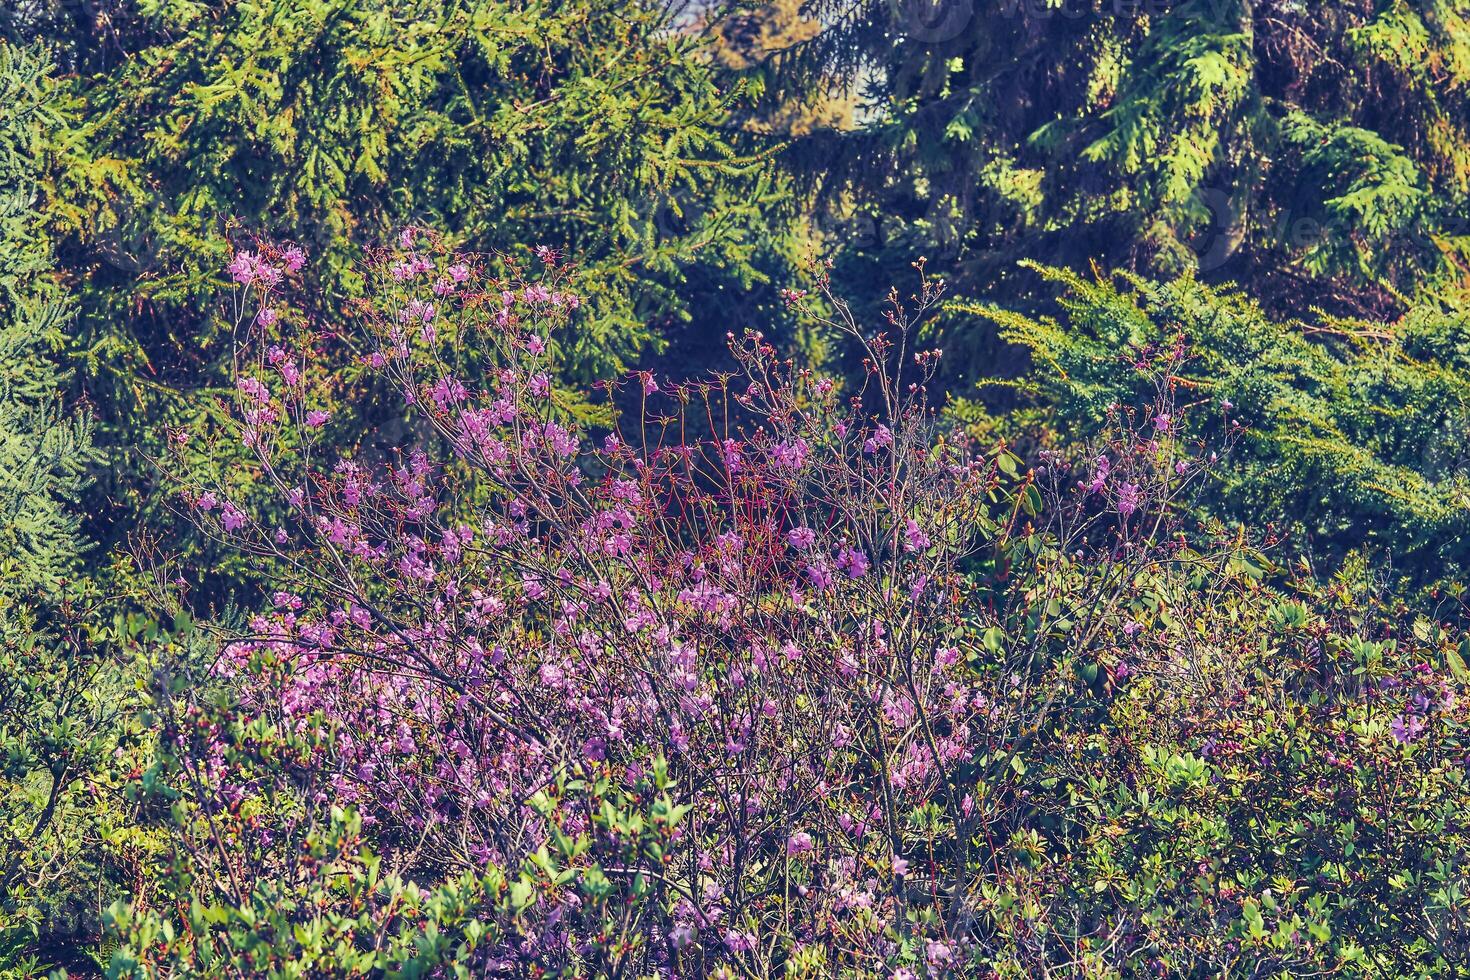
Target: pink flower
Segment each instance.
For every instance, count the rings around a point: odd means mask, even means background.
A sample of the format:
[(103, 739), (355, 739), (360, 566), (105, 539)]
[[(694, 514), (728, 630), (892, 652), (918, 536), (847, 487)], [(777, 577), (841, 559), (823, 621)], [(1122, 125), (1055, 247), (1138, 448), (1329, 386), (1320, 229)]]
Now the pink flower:
[(740, 472), (744, 469), (744, 462), (742, 450), (739, 441), (732, 439), (726, 439), (722, 444), (722, 455), (728, 471), (732, 474)]
[(273, 308), (263, 308), (258, 314), (256, 318), (257, 322), (262, 326), (267, 328), (275, 324), (278, 319), (278, 314)]
[(931, 545), (931, 541), (928, 535), (924, 533), (916, 521), (908, 518), (905, 523), (905, 529), (904, 534), (905, 538), (904, 549), (910, 553), (927, 551)]
[(467, 390), (461, 382), (454, 378), (446, 376), (439, 379), (431, 390), (431, 398), (440, 409), (444, 409), (453, 404), (457, 404), (469, 396)]
[(398, 317), (401, 322), (409, 322), (416, 321), (426, 324), (433, 320), (437, 311), (434, 305), (414, 298), (399, 313)]
[(263, 263), (255, 253), (248, 251), (241, 251), (236, 253), (228, 268), (234, 282), (244, 285), (249, 285), (260, 279), (260, 273)]
[(270, 391), (262, 382), (257, 379), (249, 377), (242, 377), (237, 382), (237, 389), (251, 399), (262, 405), (270, 400)]
[(287, 271), (295, 273), (305, 266), (306, 255), (300, 247), (292, 245), (282, 253), (281, 260)]
[(1406, 718), (1402, 713), (1394, 718), (1390, 725), (1390, 732), (1395, 741), (1401, 744), (1409, 744), (1416, 740), (1426, 727), (1423, 719), (1411, 715)]
[(1132, 483), (1123, 483), (1118, 490), (1117, 509), (1124, 518), (1128, 517), (1138, 509), (1140, 502), (1140, 491), (1138, 486)]
[(824, 590), (830, 587), (834, 580), (830, 570), (823, 563), (811, 563), (806, 565), (805, 569), (808, 579), (817, 590)]
[(245, 515), (231, 502), (227, 502), (221, 513), (221, 524), (225, 531), (233, 533), (245, 525)]
[(897, 877), (905, 877), (909, 868), (909, 863), (907, 860), (895, 855), (892, 860), (892, 868), (893, 874)]
[(1166, 414), (1158, 414), (1154, 420), (1155, 427), (1159, 432), (1164, 432), (1168, 431), (1172, 423), (1172, 419), (1170, 415)]
[(815, 533), (811, 528), (803, 526), (789, 530), (787, 537), (791, 546), (798, 551), (806, 551), (814, 544), (816, 537)]
[(314, 409), (308, 412), (306, 416), (306, 425), (312, 428), (321, 428), (330, 418), (330, 412), (324, 410)]
[(860, 550), (843, 547), (839, 553), (836, 563), (837, 568), (847, 573), (850, 578), (857, 579), (864, 577), (870, 568), (870, 562), (866, 555)]
[(807, 459), (808, 451), (808, 444), (803, 438), (797, 438), (790, 441), (781, 441), (772, 448), (772, 457), (776, 467), (799, 470), (803, 468)]
[(880, 423), (869, 438), (864, 442), (863, 451), (869, 454), (877, 453), (878, 449), (892, 445), (893, 439), (892, 431), (885, 425)]

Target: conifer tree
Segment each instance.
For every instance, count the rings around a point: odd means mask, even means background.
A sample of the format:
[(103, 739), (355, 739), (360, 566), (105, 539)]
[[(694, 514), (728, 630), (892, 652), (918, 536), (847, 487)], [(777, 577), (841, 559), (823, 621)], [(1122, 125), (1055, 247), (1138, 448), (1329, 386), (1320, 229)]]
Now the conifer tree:
[[(313, 326), (339, 331), (362, 287), (349, 268), (363, 247), (383, 243), (408, 224), (440, 230), (462, 247), (490, 252), (516, 245), (551, 245), (581, 269), (589, 305), (567, 352), (568, 374), (584, 380), (618, 375), (636, 354), (675, 338), (688, 349), (716, 349), (743, 305), (779, 306), (774, 285), (788, 250), (778, 177), (754, 136), (726, 126), (742, 87), (727, 91), (699, 35), (678, 29), (664, 5), (620, 0), (529, 5), (501, 0), (142, 2), (106, 8), (39, 0), (10, 32), (58, 36), (86, 134), (60, 157), (49, 215), (63, 269), (77, 283), (82, 380), (112, 441), (137, 449), (91, 496), (98, 540), (110, 545), (143, 514), (159, 514), (145, 455), (157, 453), (164, 428), (215, 412), (212, 385), (230, 346), (215, 304), (228, 254), (256, 232), (304, 246), (314, 287)], [(385, 418), (361, 419), (363, 431), (381, 431)]]
[(797, 143), (792, 156), (830, 198), (855, 191), (878, 228), (862, 242), (854, 280), (892, 278), (870, 272), (873, 261), (901, 267), (917, 251), (939, 259), (952, 279), (1025, 302), (1030, 278), (1016, 273), (1017, 259), (1032, 258), (1082, 269), (1090, 262), (1166, 275), (1193, 270), (1208, 279), (1249, 281), (1271, 310), (1296, 314), (1318, 304), (1339, 313), (1395, 315), (1420, 291), (1463, 290), (1470, 259), (1470, 25), (1463, 2), (1439, 0), (1305, 4), (1292, 0), (864, 0), (819, 0), (808, 7), (827, 30), (791, 45), (767, 67), (772, 97), (835, 82), (863, 90), (865, 123), (852, 132), (820, 131)]
[(45, 63), (37, 52), (0, 46), (0, 437), (0, 595), (14, 598), (50, 588), (74, 565), (80, 548), (76, 517), (69, 507), (83, 487), (83, 475), (90, 456), (88, 425), (84, 417), (63, 414), (58, 403), (64, 377), (53, 357), (73, 310), (52, 279), (50, 248), (38, 218), (36, 180), (51, 132), (62, 123)]
[[(1420, 600), (1426, 610), (1451, 597), (1446, 613), (1464, 601), (1463, 579), (1470, 560), (1470, 315), (1422, 303), (1393, 326), (1331, 317), (1281, 323), (1265, 313), (1257, 302), (1236, 290), (1211, 288), (1186, 275), (1166, 284), (1128, 275), (1098, 278), (1030, 264), (1029, 272), (1059, 292), (1059, 316), (1029, 316), (989, 305), (960, 302), (956, 312), (997, 322), (1003, 338), (1028, 350), (1036, 366), (1021, 385), (1035, 400), (1002, 427), (1014, 437), (1028, 431), (1075, 449), (1095, 438), (1113, 405), (1136, 405), (1147, 386), (1137, 365), (1181, 343), (1193, 353), (1174, 378), (1183, 404), (1193, 407), (1184, 435), (1218, 444), (1238, 438), (1217, 485), (1197, 503), (1202, 512), (1242, 524), (1270, 525), (1281, 543), (1279, 553), (1308, 560), (1322, 576), (1365, 558), (1405, 596), (1420, 590), (1440, 590)], [(957, 414), (975, 422), (976, 405), (961, 404)]]
[(115, 690), (106, 684), (106, 657), (93, 595), (80, 564), (86, 548), (79, 531), (76, 505), (95, 455), (88, 416), (63, 404), (67, 373), (56, 360), (72, 314), (72, 303), (56, 282), (49, 245), (41, 225), (39, 176), (69, 122), (45, 50), (0, 44), (0, 968), (19, 965), (18, 975), (35, 975), (36, 961), (15, 951), (31, 948), (45, 934), (97, 927), (82, 920), (83, 895), (95, 892), (96, 838), (84, 829), (86, 819), (77, 792), (81, 779), (93, 775), (114, 735)]

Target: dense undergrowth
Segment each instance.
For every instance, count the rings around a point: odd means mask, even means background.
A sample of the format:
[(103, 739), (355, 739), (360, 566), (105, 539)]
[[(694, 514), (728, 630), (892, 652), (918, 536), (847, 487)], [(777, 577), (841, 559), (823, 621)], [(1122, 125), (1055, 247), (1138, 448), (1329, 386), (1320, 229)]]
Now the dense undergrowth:
[[(580, 302), (575, 280), (543, 249), (526, 279), (487, 278), (477, 257), (414, 249), (414, 234), (372, 263), (381, 293), (363, 313), (362, 357), (422, 413), (432, 437), (393, 466), (374, 470), (332, 447), (334, 400), (302, 370), (315, 341), (290, 304), (293, 252), (242, 253), (235, 261), (242, 339), (235, 427), (256, 465), (180, 492), (205, 531), (281, 570), (271, 602), (234, 628), (182, 625), (151, 648), (164, 680), (149, 695), (160, 746), (136, 799), (164, 819), (172, 869), (148, 900), (113, 905), (113, 975), (533, 971), (562, 975), (896, 975), (1454, 973), (1465, 965), (1466, 762), (1459, 634), (1405, 615), (1348, 573), (1321, 587), (1277, 567), (1248, 535), (1197, 514), (1246, 441), (1228, 406), (1188, 385), (1194, 350), (1183, 337), (1134, 357), (1135, 397), (1109, 404), (1091, 441), (1041, 453), (1035, 466), (961, 436), (926, 408), (923, 391), (940, 355), (904, 346), (940, 288), (927, 280), (871, 334), (828, 292), (788, 299), (868, 350), (868, 372), (854, 387), (793, 363), (755, 334), (731, 339), (739, 373), (664, 388), (651, 373), (634, 377), (643, 411), (597, 433), (578, 426), (552, 382), (556, 352)], [(1211, 442), (1207, 416), (1231, 419)], [(710, 438), (685, 437), (692, 416)]]
[(1470, 560), (1470, 314), (1466, 314), (1469, 38), (1461, 5), (1439, 0), (1312, 5), (1216, 0), (1171, 4), (722, 2), (691, 7), (605, 0), (29, 0), (0, 6), (0, 976), (1216, 977), (1470, 975), (1470, 814), (1465, 577)]

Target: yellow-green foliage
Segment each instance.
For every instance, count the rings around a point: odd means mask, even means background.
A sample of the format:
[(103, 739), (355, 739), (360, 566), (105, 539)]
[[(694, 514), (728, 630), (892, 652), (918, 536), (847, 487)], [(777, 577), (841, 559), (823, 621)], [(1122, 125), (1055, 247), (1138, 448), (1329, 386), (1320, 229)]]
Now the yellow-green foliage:
[(1352, 551), (1367, 550), (1381, 560), (1391, 556), (1391, 573), (1416, 585), (1451, 584), (1470, 564), (1470, 314), (1427, 302), (1393, 325), (1320, 317), (1312, 321), (1278, 321), (1238, 291), (1213, 289), (1189, 277), (1163, 283), (1127, 276), (1097, 279), (1043, 266), (1031, 267), (1060, 292), (1058, 317), (1034, 317), (980, 304), (957, 302), (952, 313), (993, 321), (1007, 340), (1028, 350), (1034, 362), (1024, 385), (1037, 397), (1049, 425), (1064, 439), (1082, 443), (1101, 426), (1107, 404), (1132, 404), (1146, 383), (1133, 361), (1182, 337), (1191, 356), (1178, 378), (1183, 398), (1206, 409), (1191, 414), (1191, 435), (1216, 441), (1238, 428), (1243, 434), (1229, 461), (1228, 479), (1201, 504), (1209, 512), (1258, 525), (1272, 521), (1287, 537), (1286, 548), (1332, 567)]

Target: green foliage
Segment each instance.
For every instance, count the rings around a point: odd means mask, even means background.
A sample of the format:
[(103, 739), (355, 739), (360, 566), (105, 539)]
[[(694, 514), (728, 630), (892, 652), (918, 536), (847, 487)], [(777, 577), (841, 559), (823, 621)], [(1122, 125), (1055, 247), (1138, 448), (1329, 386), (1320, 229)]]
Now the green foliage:
[[(956, 975), (1449, 977), (1470, 975), (1470, 795), (1465, 701), (1470, 642), (1451, 630), (1470, 561), (1470, 21), (1458, 0), (1306, 5), (1295, 0), (858, 0), (758, 0), (705, 5), (684, 21), (652, 0), (29, 0), (0, 8), (0, 843), (0, 976), (106, 969), (111, 976), (349, 976), (614, 975), (673, 937), (691, 858), (679, 786), (660, 762), (632, 777), (595, 762), (552, 781), (524, 810), (554, 830), (523, 864), (426, 858), (334, 799), (318, 765), (341, 732), (261, 711), (247, 725), (207, 624), (158, 627), (125, 545), (147, 555), (152, 586), (173, 578), (175, 555), (205, 567), (196, 606), (252, 605), (261, 556), (214, 557), (170, 512), (150, 460), (171, 457), (197, 482), (250, 496), (240, 446), (221, 437), (231, 320), (218, 311), (229, 257), (259, 234), (306, 248), (303, 311), (282, 314), (313, 392), (354, 394), (331, 420), (334, 450), (381, 460), (432, 437), (405, 424), (394, 392), (365, 374), (345, 327), (375, 287), (352, 272), (361, 251), (415, 225), (505, 270), (529, 261), (516, 242), (564, 249), (585, 307), (556, 346), (569, 383), (640, 367), (686, 376), (720, 359), (726, 333), (755, 323), (778, 337), (792, 328), (775, 295), (808, 235), (836, 251), (833, 277), (863, 317), (920, 255), (966, 297), (919, 324), (947, 349), (936, 400), (1011, 371), (1017, 345), (1031, 361), (1007, 416), (960, 398), (949, 420), (993, 440), (1006, 543), (968, 560), (964, 594), (986, 621), (954, 641), (1017, 737), (957, 763), (976, 810), (952, 825), (930, 799), (885, 830), (905, 855), (964, 854), (948, 881), (894, 922), (856, 904), (841, 913), (923, 976), (929, 936), (968, 937)], [(1106, 442), (1119, 413), (1145, 405), (1176, 345), (1187, 352), (1167, 382), (1180, 416), (1165, 442), (1197, 462), (1223, 447), (1196, 497), (1167, 499), (1171, 535), (1115, 538), (1099, 491), (1083, 529), (1064, 542), (1045, 480), (1067, 466), (1069, 487), (1103, 447), (1123, 474), (1131, 457)], [(749, 872), (755, 898), (718, 927), (758, 933), (783, 914), (776, 890), (821, 890), (837, 873), (787, 857)], [(770, 955), (791, 976), (833, 976), (848, 953), (784, 923)], [(667, 954), (681, 975), (705, 975), (726, 942), (713, 928)], [(476, 341), (464, 345), (471, 387), (496, 368)], [(536, 938), (565, 933), (587, 939), (558, 960)], [(608, 418), (600, 395), (571, 406), (580, 418)], [(251, 664), (282, 682), (290, 664)]]
[[(468, 874), (427, 891), (383, 871), (381, 863), (364, 845), (360, 818), (334, 806), (321, 825), (300, 841), (310, 866), (299, 882), (260, 879), (238, 905), (203, 891), (184, 889), (176, 896), (181, 912), (177, 919), (167, 908), (145, 910), (120, 900), (107, 911), (107, 924), (122, 940), (108, 962), (107, 975), (114, 978), (156, 976), (161, 969), (190, 976), (338, 977), (363, 976), (406, 978), (434, 975), (435, 969), (470, 958), (481, 939), (494, 937), (497, 926), (476, 918), (503, 906), (498, 899), (510, 890), (504, 874), (495, 868), (482, 875)], [(453, 975), (469, 976), (461, 964)]]
[(89, 422), (83, 415), (62, 412), (58, 399), (66, 378), (52, 355), (61, 344), (72, 311), (70, 300), (54, 283), (51, 250), (35, 208), (38, 174), (45, 168), (52, 133), (64, 124), (60, 102), (44, 51), (0, 46), (0, 226), (0, 584), (0, 596), (11, 601), (34, 591), (52, 588), (73, 569), (82, 548), (76, 518), (68, 509), (83, 488), (86, 468), (92, 457)]
[[(83, 235), (93, 246), (106, 245), (110, 231), (142, 253), (119, 258), (142, 266), (126, 294), (166, 309), (213, 289), (229, 253), (224, 232), (227, 221), (306, 245), (321, 276), (323, 311), (354, 291), (347, 265), (358, 250), (415, 221), (440, 227), (468, 247), (491, 249), (529, 240), (567, 248), (598, 278), (599, 315), (590, 323), (579, 361), (600, 376), (651, 339), (644, 317), (673, 299), (653, 285), (692, 253), (710, 246), (704, 262), (741, 264), (754, 245), (720, 229), (746, 222), (761, 195), (757, 161), (743, 158), (718, 127), (733, 97), (717, 90), (693, 39), (666, 34), (658, 9), (634, 4), (522, 5), (496, 2), (341, 4), (295, 0), (260, 4), (140, 3), (144, 23), (127, 62), (81, 81), (93, 166), (115, 159), (124, 165), (117, 183), (98, 187), (86, 215), (96, 230)], [(681, 213), (695, 201), (700, 215)]]
[(1234, 521), (1273, 522), (1296, 555), (1318, 561), (1326, 573), (1359, 550), (1386, 562), (1387, 576), (1410, 586), (1453, 585), (1470, 563), (1470, 316), (1426, 302), (1392, 326), (1329, 318), (1314, 323), (1275, 321), (1239, 292), (1215, 290), (1188, 277), (1162, 284), (1130, 276), (1094, 280), (1047, 267), (1033, 267), (1062, 290), (1060, 318), (1032, 317), (976, 304), (956, 303), (956, 314), (981, 316), (998, 324), (1004, 339), (1028, 349), (1035, 363), (1025, 385), (1040, 399), (1045, 427), (1082, 442), (1101, 429), (1109, 403), (1132, 404), (1150, 381), (1135, 365), (1182, 341), (1192, 355), (1175, 380), (1188, 402), (1208, 408), (1190, 415), (1189, 435), (1212, 443), (1238, 430), (1242, 435), (1228, 461), (1227, 477), (1202, 505)]
[[(700, 38), (673, 30), (662, 5), (638, 2), (521, 3), (510, 0), (215, 3), (150, 0), (119, 9), (106, 31), (70, 33), (57, 27), (79, 112), (51, 174), (45, 211), (82, 305), (73, 345), (110, 443), (131, 447), (92, 495), (100, 540), (114, 544), (110, 528), (162, 515), (144, 455), (160, 455), (165, 427), (218, 417), (214, 389), (231, 343), (214, 302), (233, 248), (249, 247), (251, 233), (302, 244), (311, 258), (311, 316), (325, 332), (341, 331), (365, 285), (350, 272), (353, 258), (411, 224), (435, 227), (463, 247), (493, 253), (523, 242), (563, 249), (588, 281), (586, 319), (567, 352), (568, 371), (584, 381), (624, 371), (630, 357), (676, 338), (709, 355), (708, 333), (722, 338), (739, 306), (776, 306), (770, 276), (784, 267), (789, 244), (778, 179), (759, 145), (724, 123), (745, 89), (723, 87)], [(370, 432), (391, 420), (367, 403), (359, 427)], [(46, 32), (38, 12), (29, 30)]]
[[(679, 825), (688, 808), (674, 804), (667, 765), (660, 759), (635, 783), (614, 780), (606, 770), (564, 775), (526, 802), (527, 807), (554, 820), (549, 838), (515, 868), (486, 861), (474, 870), (447, 869), (432, 862), (388, 864), (373, 851), (373, 835), (356, 812), (327, 800), (315, 761), (325, 758), (337, 733), (319, 714), (307, 726), (258, 720), (243, 724), (229, 694), (182, 671), (151, 692), (152, 716), (162, 733), (153, 763), (130, 790), (142, 811), (169, 834), (173, 849), (150, 894), (117, 900), (106, 912), (106, 928), (118, 941), (105, 970), (109, 978), (144, 978), (164, 974), (197, 977), (474, 977), (507, 964), (504, 949), (517, 949), (546, 976), (616, 975), (618, 963), (649, 942), (650, 922), (666, 930), (674, 896), (661, 872), (673, 860)], [(197, 636), (188, 630), (153, 634), (155, 663), (199, 664)], [(595, 940), (580, 950), (575, 964), (548, 957), (534, 937), (573, 924)], [(222, 732), (228, 747), (208, 774), (189, 750)], [(208, 782), (224, 772), (238, 793), (222, 808)], [(560, 812), (585, 816), (563, 832)], [(265, 671), (290, 671), (290, 664), (257, 664)], [(213, 689), (212, 697), (197, 698), (200, 687)]]
[[(1454, 640), (1439, 631), (1416, 629), (1348, 577), (1324, 590), (1308, 580), (1286, 595), (1228, 575), (1211, 577), (1197, 590), (1158, 577), (1123, 607), (1095, 651), (1107, 672), (1092, 714), (1075, 710), (1056, 730), (1032, 771), (1038, 808), (1016, 840), (1017, 875), (987, 890), (987, 908), (1017, 964), (1036, 946), (1077, 957), (1079, 976), (1121, 976), (1141, 967), (1173, 976), (1235, 975), (1293, 976), (1320, 970), (1346, 976), (1462, 976), (1469, 956), (1470, 880), (1466, 873), (1466, 716), (1444, 666)], [(1426, 712), (1416, 735), (1402, 729), (1411, 709)]]
[(102, 797), (111, 782), (109, 767), (126, 731), (112, 650), (122, 631), (107, 622), (98, 588), (83, 572), (84, 545), (76, 508), (96, 457), (87, 413), (66, 408), (67, 373), (56, 360), (71, 323), (74, 304), (56, 280), (51, 250), (36, 203), (41, 194), (40, 178), (69, 119), (45, 49), (0, 44), (0, 365), (0, 972), (29, 976), (49, 963), (45, 947), (97, 934), (96, 896), (105, 888), (101, 836), (112, 817)]
[(1185, 0), (1169, 3), (984, 0), (973, 2), (831, 1), (810, 5), (828, 27), (820, 36), (793, 44), (765, 66), (777, 95), (833, 84), (862, 87), (868, 107), (861, 126), (798, 139), (792, 157), (834, 201), (850, 190), (860, 220), (837, 233), (835, 246), (851, 246), (851, 284), (889, 280), (914, 254), (927, 254), (955, 283), (1012, 304), (1031, 299), (1030, 283), (1014, 274), (1015, 261), (1029, 257), (1081, 270), (1088, 262), (1169, 276), (1193, 270), (1208, 278), (1246, 280), (1271, 311), (1303, 314), (1315, 303), (1339, 313), (1396, 313), (1423, 292), (1462, 291), (1470, 264), (1470, 151), (1470, 33), (1463, 4), (1443, 0), (1326, 5), (1270, 0)]
[(45, 151), (47, 131), (58, 122), (45, 52), (4, 46), (0, 48), (0, 231), (0, 464), (0, 749), (5, 763), (0, 773), (0, 891), (7, 895), (0, 931), (7, 931), (36, 912), (23, 888), (45, 863), (29, 850), (47, 836), (68, 767), (73, 735), (64, 706), (68, 696), (77, 694), (72, 677), (52, 686), (52, 651), (44, 624), (60, 594), (62, 580), (76, 569), (81, 547), (76, 520), (66, 507), (80, 489), (89, 454), (86, 421), (59, 415), (56, 399), (62, 376), (49, 355), (67, 313), (64, 298), (48, 279), (50, 254), (32, 209), (35, 174)]

